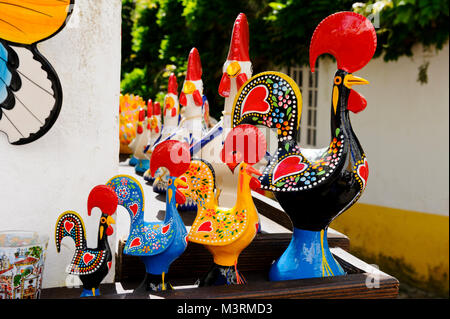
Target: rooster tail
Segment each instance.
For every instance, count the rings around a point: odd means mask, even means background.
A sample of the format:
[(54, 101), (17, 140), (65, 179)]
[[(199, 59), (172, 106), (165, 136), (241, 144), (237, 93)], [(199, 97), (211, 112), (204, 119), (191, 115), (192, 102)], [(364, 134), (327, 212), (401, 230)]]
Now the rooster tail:
[(55, 240), (57, 252), (59, 253), (61, 248), (61, 243), (64, 237), (70, 237), (74, 240), (75, 244), (77, 250), (82, 250), (87, 248), (86, 238), (85, 233), (85, 227), (82, 219), (79, 214), (73, 211), (66, 211), (59, 216), (56, 223), (55, 236)]
[(110, 188), (114, 191), (117, 196), (118, 201), (118, 205), (123, 206), (128, 212), (130, 216), (131, 223), (134, 223), (137, 219), (143, 218), (145, 205), (144, 194), (141, 184), (134, 178), (130, 176), (126, 175), (118, 175), (111, 178), (106, 184)]
[(206, 161), (199, 159), (193, 159), (190, 164), (189, 168), (178, 178), (186, 182), (188, 187), (184, 188), (180, 187), (179, 189), (182, 193), (195, 201), (199, 206), (212, 205), (217, 205), (216, 197), (214, 193), (215, 187), (215, 175), (213, 167)]

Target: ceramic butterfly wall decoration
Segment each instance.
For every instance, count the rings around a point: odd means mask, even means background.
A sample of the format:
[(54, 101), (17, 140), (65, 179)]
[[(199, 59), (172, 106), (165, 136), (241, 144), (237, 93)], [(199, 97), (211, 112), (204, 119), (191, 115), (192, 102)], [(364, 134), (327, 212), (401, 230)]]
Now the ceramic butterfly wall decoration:
[(48, 60), (39, 52), (38, 44), (52, 37), (64, 28), (73, 10), (75, 0), (1, 0), (0, 5), (0, 131), (6, 134), (9, 142), (15, 145), (27, 144), (38, 139), (48, 132), (58, 118), (62, 104), (62, 87), (57, 74)]

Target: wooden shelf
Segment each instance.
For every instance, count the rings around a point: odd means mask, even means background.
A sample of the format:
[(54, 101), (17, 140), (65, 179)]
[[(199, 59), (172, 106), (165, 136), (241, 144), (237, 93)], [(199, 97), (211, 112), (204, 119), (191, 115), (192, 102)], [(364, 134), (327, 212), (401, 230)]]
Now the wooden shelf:
[[(116, 260), (116, 275), (114, 284), (102, 284), (100, 288), (102, 295), (94, 298), (109, 299), (150, 299), (155, 298), (178, 299), (211, 299), (262, 298), (267, 299), (284, 298), (397, 298), (399, 283), (397, 279), (371, 266), (348, 253), (350, 242), (348, 237), (332, 229), (328, 229), (328, 244), (335, 258), (346, 271), (346, 275), (341, 276), (272, 282), (268, 280), (268, 273), (271, 265), (284, 251), (290, 242), (292, 234), (292, 225), (288, 215), (284, 213), (279, 204), (275, 201), (257, 193), (252, 193), (257, 211), (261, 215), (262, 231), (241, 254), (238, 263), (238, 268), (247, 280), (247, 284), (241, 285), (207, 287), (197, 288), (195, 282), (208, 271), (212, 264), (212, 256), (201, 244), (189, 243), (186, 250), (171, 266), (166, 278), (176, 290), (138, 294), (131, 293), (144, 277), (145, 269), (139, 257), (122, 254), (125, 241), (120, 240)], [(41, 298), (78, 298), (82, 288), (52, 288), (42, 290)], [(144, 185), (145, 197), (152, 199), (152, 208), (164, 206), (165, 197), (154, 193), (151, 187)], [(185, 225), (189, 228), (195, 217), (196, 212), (180, 212)], [(133, 175), (130, 168), (122, 166), (122, 173)], [(158, 213), (155, 219), (162, 220), (165, 215)]]
[[(138, 286), (138, 281), (125, 281), (113, 284), (103, 284), (100, 289), (103, 295), (96, 297), (89, 297), (100, 299), (152, 299), (156, 298), (171, 299), (281, 299), (299, 298), (330, 299), (355, 298), (396, 298), (398, 294), (399, 284), (398, 280), (362, 261), (340, 248), (331, 248), (333, 255), (348, 274), (341, 276), (272, 282), (267, 279), (267, 273), (260, 270), (246, 273), (247, 284), (241, 285), (191, 288), (196, 279), (189, 267), (184, 268), (185, 278), (172, 276), (172, 268), (171, 270), (170, 281), (176, 290), (138, 294), (132, 294), (132, 289)], [(43, 290), (40, 298), (78, 298), (81, 292), (81, 288), (53, 288)], [(190, 288), (185, 287), (190, 283)]]

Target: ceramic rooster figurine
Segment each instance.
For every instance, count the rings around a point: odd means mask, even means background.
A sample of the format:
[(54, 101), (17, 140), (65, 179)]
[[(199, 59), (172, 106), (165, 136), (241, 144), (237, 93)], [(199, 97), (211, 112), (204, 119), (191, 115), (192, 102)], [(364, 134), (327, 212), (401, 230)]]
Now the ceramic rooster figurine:
[(175, 178), (187, 170), (190, 160), (189, 149), (187, 144), (176, 141), (165, 141), (157, 146), (154, 151), (155, 157), (151, 160), (150, 169), (153, 175), (159, 167), (164, 166), (169, 170), (170, 174), (166, 196), (166, 214), (163, 222), (145, 222), (144, 217), (144, 194), (141, 185), (132, 176), (122, 175), (114, 177), (108, 181), (107, 185), (113, 189), (118, 196), (119, 204), (127, 209), (131, 219), (130, 232), (124, 250), (125, 254), (129, 255), (140, 256), (146, 268), (146, 275), (143, 281), (135, 291), (152, 291), (172, 289), (172, 286), (164, 280), (171, 263), (183, 253), (187, 245), (187, 232), (184, 224), (178, 213), (176, 205), (184, 202), (185, 196), (176, 188), (187, 184)]
[[(240, 284), (246, 282), (237, 269), (238, 258), (242, 250), (246, 248), (253, 240), (258, 230), (258, 215), (251, 194), (250, 184), (260, 182), (251, 174), (260, 175), (262, 174), (251, 166), (265, 154), (265, 140), (263, 135), (256, 127), (249, 125), (243, 125), (230, 132), (225, 141), (221, 158), (238, 177), (237, 189), (235, 203), (232, 207), (227, 208), (218, 206), (214, 196), (215, 177), (213, 168), (210, 164), (202, 160), (192, 160), (190, 167), (179, 179), (185, 181), (188, 186), (180, 188), (183, 193), (197, 201), (197, 214), (188, 236), (189, 241), (202, 244), (210, 251), (214, 259), (214, 264), (208, 273), (200, 282), (199, 286), (205, 286), (229, 284)], [(238, 137), (246, 135), (247, 141), (242, 140)], [(238, 152), (234, 144), (239, 144)]]
[[(168, 86), (168, 92), (164, 99), (163, 123), (160, 134), (146, 152), (151, 160), (151, 153), (155, 147), (159, 142), (171, 139), (175, 134), (179, 124), (180, 119), (179, 116), (178, 87), (176, 76), (172, 73), (169, 77)], [(156, 186), (158, 189), (167, 189), (168, 173), (167, 168), (161, 167), (155, 175), (159, 176), (158, 181), (161, 185)], [(144, 175), (144, 180), (153, 183), (154, 179), (151, 175), (150, 170), (147, 170)]]
[(124, 95), (120, 94), (119, 105), (119, 128), (120, 150), (120, 154), (132, 154), (135, 152), (128, 146), (134, 138), (135, 138), (139, 113), (138, 109), (139, 105), (135, 99), (135, 96), (131, 97), (127, 94)]
[[(160, 139), (162, 130), (161, 117), (161, 107), (159, 102), (155, 102), (149, 107), (151, 110), (151, 115), (148, 116), (148, 126), (147, 124), (148, 132), (148, 143), (144, 149), (144, 153), (146, 157), (150, 162), (154, 146), (156, 142)], [(144, 173), (143, 171), (144, 179), (152, 183), (154, 180), (154, 178), (148, 175), (149, 169), (148, 165)], [(141, 172), (138, 173), (142, 174)]]
[[(136, 127), (136, 136), (128, 146), (133, 150), (133, 154), (129, 161), (129, 166), (135, 166), (139, 164), (141, 160), (146, 160), (148, 159), (144, 156), (143, 149), (148, 141), (148, 121), (146, 118), (146, 112), (144, 107), (139, 108), (138, 121)], [(150, 163), (141, 163), (141, 165), (148, 166)], [(152, 103), (150, 99), (148, 103)]]
[[(208, 132), (204, 118), (204, 104), (205, 100), (203, 94), (202, 69), (200, 57), (198, 50), (194, 47), (190, 52), (188, 59), (187, 72), (180, 95), (179, 102), (183, 107), (184, 110), (182, 119), (177, 130), (169, 139), (185, 142), (191, 147), (197, 142)], [(160, 175), (156, 174), (155, 177), (155, 182), (153, 185), (153, 190), (158, 193), (162, 193), (165, 192), (165, 184), (156, 182)], [(187, 199), (186, 205), (191, 204), (191, 200)], [(191, 156), (195, 155), (195, 152), (191, 148)], [(201, 147), (195, 150), (199, 151)]]
[(331, 119), (331, 141), (329, 147), (321, 151), (311, 152), (300, 148), (296, 143), (301, 111), (301, 94), (295, 82), (286, 75), (275, 72), (267, 72), (256, 75), (239, 91), (233, 113), (233, 124), (236, 126), (242, 123), (265, 126), (276, 129), (278, 134), (278, 151), (271, 159), (260, 178), (263, 189), (271, 190), (284, 210), (290, 217), (294, 225), (293, 237), (290, 244), (282, 256), (273, 264), (269, 275), (271, 280), (282, 280), (339, 275), (345, 274), (343, 270), (333, 257), (327, 245), (327, 229), (331, 221), (350, 207), (358, 200), (366, 186), (368, 175), (367, 159), (351, 125), (349, 111), (357, 113), (365, 108), (366, 100), (352, 88), (357, 85), (368, 84), (366, 80), (352, 75), (370, 61), (376, 49), (376, 36), (374, 28), (368, 19), (361, 15), (350, 12), (340, 12), (327, 17), (317, 27), (312, 37), (310, 48), (310, 65), (313, 72), (317, 57), (324, 53), (330, 53), (337, 59), (337, 69), (332, 84)]
[(88, 214), (90, 217), (93, 207), (99, 207), (102, 213), (99, 226), (97, 248), (88, 248), (87, 246), (84, 223), (80, 215), (73, 211), (67, 211), (60, 215), (56, 223), (55, 240), (57, 252), (59, 253), (61, 249), (61, 243), (64, 237), (71, 237), (75, 243), (75, 254), (70, 264), (67, 269), (67, 272), (74, 275), (78, 275), (83, 285), (83, 289), (81, 297), (92, 296), (96, 296), (100, 295), (99, 286), (108, 273), (112, 263), (112, 253), (107, 238), (113, 234), (113, 229), (111, 225), (116, 222), (112, 216), (116, 211), (118, 200), (117, 195), (109, 188), (103, 185), (100, 185), (93, 188), (90, 193), (88, 199)]
[(219, 206), (230, 207), (234, 205), (236, 198), (236, 187), (238, 180), (237, 174), (233, 174), (228, 168), (226, 164), (221, 161), (220, 154), (225, 138), (232, 128), (231, 115), (234, 99), (238, 90), (252, 75), (252, 65), (249, 58), (249, 29), (247, 19), (244, 13), (240, 13), (236, 19), (234, 25), (228, 55), (223, 67), (223, 74), (219, 88), (219, 94), (226, 99), (222, 118), (194, 147), (194, 149), (201, 147), (201, 155), (197, 154), (196, 156), (210, 163), (214, 169), (215, 175), (216, 194)]

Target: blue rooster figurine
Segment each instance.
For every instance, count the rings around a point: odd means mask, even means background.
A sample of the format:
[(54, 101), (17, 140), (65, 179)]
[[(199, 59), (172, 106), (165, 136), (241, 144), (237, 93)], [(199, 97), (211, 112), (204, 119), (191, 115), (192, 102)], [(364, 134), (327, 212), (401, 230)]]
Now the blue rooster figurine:
[[(158, 291), (172, 289), (172, 285), (166, 281), (165, 277), (172, 262), (178, 258), (185, 250), (187, 246), (187, 230), (177, 210), (177, 204), (184, 203), (185, 197), (176, 187), (181, 186), (186, 187), (185, 182), (176, 178), (188, 169), (190, 162), (189, 148), (187, 144), (176, 141), (165, 141), (155, 148), (150, 166), (150, 170), (153, 177), (158, 168), (165, 166), (170, 173), (166, 195), (166, 212), (164, 221), (158, 222), (144, 222), (144, 195), (142, 187), (138, 181), (131, 176), (119, 175), (110, 179), (107, 183), (117, 194), (120, 205), (127, 209), (131, 222), (129, 235), (123, 252), (128, 255), (140, 256), (146, 268), (146, 274), (144, 280), (134, 292), (151, 291)], [(171, 154), (173, 150), (177, 151), (181, 150), (184, 156), (181, 163), (172, 160)]]

